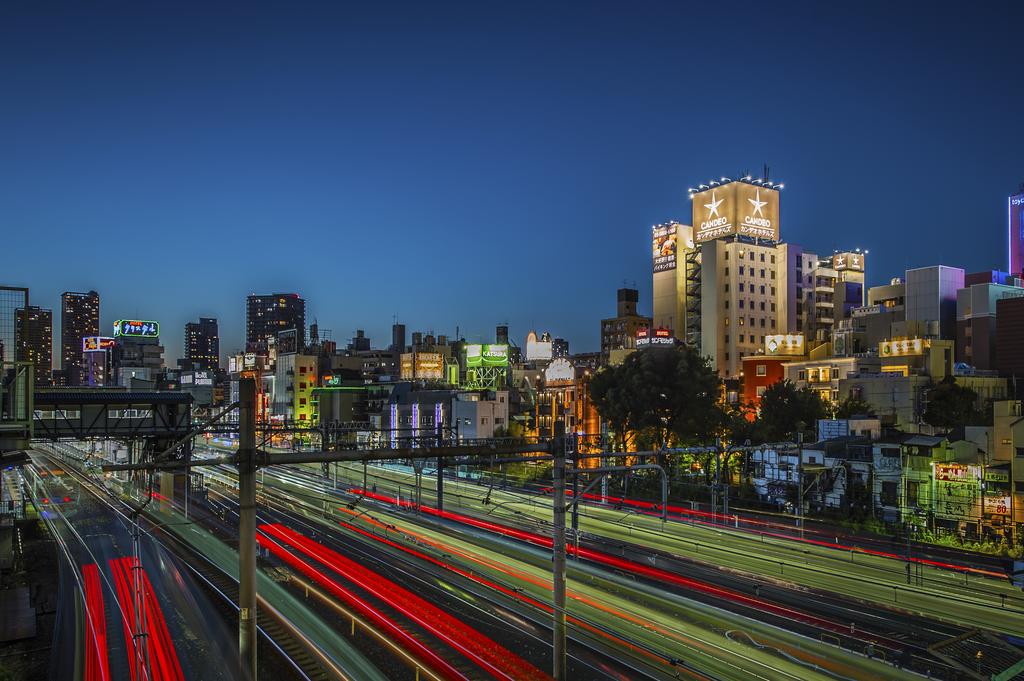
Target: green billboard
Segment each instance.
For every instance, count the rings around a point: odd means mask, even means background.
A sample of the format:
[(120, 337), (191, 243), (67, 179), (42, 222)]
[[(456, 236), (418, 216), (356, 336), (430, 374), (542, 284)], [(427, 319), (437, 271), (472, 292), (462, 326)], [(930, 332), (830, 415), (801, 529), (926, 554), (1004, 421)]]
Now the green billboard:
[(470, 344), (465, 347), (466, 358), (465, 367), (503, 367), (507, 366), (509, 356), (507, 344)]

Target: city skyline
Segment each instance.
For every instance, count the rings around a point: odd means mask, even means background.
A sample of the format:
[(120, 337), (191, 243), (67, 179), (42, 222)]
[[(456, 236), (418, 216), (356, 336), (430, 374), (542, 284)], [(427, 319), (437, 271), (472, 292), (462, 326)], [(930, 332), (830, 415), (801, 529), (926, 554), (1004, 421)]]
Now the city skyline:
[[(657, 3), (627, 14), (611, 4), (593, 4), (585, 12), (569, 6), (482, 12), (472, 6), (408, 7), (399, 20), (372, 8), (313, 7), (303, 14), (259, 4), (244, 15), (208, 7), (201, 12), (141, 7), (50, 13), (39, 7), (6, 8), (0, 35), (0, 84), (9, 95), (0, 117), (7, 142), (0, 158), (0, 219), (8, 236), (5, 282), (32, 287), (35, 302), (57, 310), (60, 291), (96, 289), (104, 296), (104, 329), (115, 316), (154, 318), (173, 330), (202, 315), (221, 319), (226, 351), (243, 332), (245, 294), (297, 290), (310, 302), (310, 314), (341, 343), (358, 327), (384, 342), (394, 315), (409, 327), (479, 336), (507, 321), (518, 338), (534, 327), (567, 338), (580, 350), (598, 348), (596, 322), (613, 310), (615, 288), (636, 281), (644, 310), (650, 310), (646, 229), (671, 218), (688, 222), (687, 187), (770, 164), (773, 178), (787, 184), (782, 201), (782, 238), (816, 250), (867, 248), (874, 254), (869, 284), (909, 267), (945, 262), (972, 271), (1005, 267), (1005, 199), (1019, 184), (1024, 147), (1016, 117), (1024, 104), (1014, 67), (1012, 5), (990, 5), (965, 13), (938, 6), (924, 18), (914, 7), (864, 6), (857, 14), (798, 5), (750, 15)], [(523, 250), (510, 272), (496, 269), (511, 250)], [(179, 332), (167, 337), (169, 357), (181, 355)], [(36, 244), (40, 233), (50, 237), (45, 261)], [(763, 54), (745, 55), (742, 45), (766, 45)], [(57, 286), (43, 272), (60, 272)], [(969, 232), (971, 249), (957, 245)]]

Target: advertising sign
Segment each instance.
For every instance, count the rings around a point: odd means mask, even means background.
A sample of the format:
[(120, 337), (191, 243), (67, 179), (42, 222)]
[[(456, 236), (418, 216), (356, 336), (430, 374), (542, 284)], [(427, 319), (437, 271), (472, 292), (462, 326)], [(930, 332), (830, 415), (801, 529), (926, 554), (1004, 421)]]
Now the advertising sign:
[(865, 272), (865, 254), (857, 252), (844, 252), (842, 253), (837, 253), (832, 256), (832, 268), (838, 271), (843, 271), (847, 270), (861, 272)]
[(544, 361), (552, 359), (553, 353), (552, 342), (549, 340), (539, 340), (535, 332), (531, 331), (527, 336), (526, 343), (526, 361)]
[(509, 358), (508, 346), (504, 344), (491, 344), (482, 346), (482, 364), (485, 366), (507, 366)]
[(882, 306), (878, 304), (854, 308), (851, 311), (852, 316), (856, 318), (867, 316), (880, 313), (882, 310)]
[(114, 336), (151, 337), (159, 337), (159, 323), (153, 321), (131, 320), (118, 320), (114, 322)]
[(477, 367), (482, 366), (482, 361), (483, 345), (479, 344), (469, 344), (465, 346), (466, 366), (469, 367)]
[(289, 329), (277, 333), (277, 342), (276, 346), (278, 355), (290, 354), (294, 354), (298, 352), (298, 337), (296, 329)]
[(694, 231), (694, 241), (698, 243), (736, 234), (777, 241), (779, 237), (779, 190), (743, 182), (729, 182), (692, 195), (692, 216)]
[(1020, 275), (1024, 269), (1024, 192), (1009, 198), (1008, 222), (1009, 272), (1015, 275)]
[(400, 377), (404, 380), (411, 380), (415, 378), (414, 367), (414, 353), (403, 353), (400, 358)]
[(984, 513), (987, 515), (1009, 515), (1010, 501), (1010, 496), (984, 496)]
[(415, 377), (418, 379), (426, 379), (439, 380), (444, 377), (444, 364), (443, 355), (439, 353), (416, 353), (415, 358)]
[(102, 337), (95, 336), (91, 337), (84, 337), (82, 340), (82, 346), (83, 352), (94, 352), (107, 350), (114, 347), (115, 343), (115, 339), (110, 337)]
[(561, 381), (570, 381), (574, 380), (575, 376), (574, 368), (570, 362), (563, 358), (558, 358), (551, 362), (544, 372), (545, 383), (549, 383)]
[(671, 329), (661, 327), (653, 329), (642, 329), (637, 332), (636, 345), (639, 348), (651, 346), (674, 346), (676, 342)]
[(959, 520), (976, 519), (980, 516), (980, 483), (977, 467), (958, 464), (935, 464), (935, 515), (942, 517)]
[(742, 235), (775, 241), (779, 240), (779, 191), (742, 182), (735, 182), (736, 191), (737, 219), (737, 232)]
[(439, 380), (444, 378), (444, 359), (441, 353), (403, 353), (400, 359), (400, 375), (403, 380)]
[(678, 230), (678, 223), (668, 223), (653, 226), (652, 253), (653, 273), (676, 269), (676, 261)]
[(507, 366), (509, 359), (508, 345), (504, 344), (470, 344), (465, 347), (467, 367), (478, 367), (483, 366), (502, 367)]
[(888, 341), (882, 341), (879, 346), (879, 355), (883, 358), (890, 357), (913, 356), (923, 355), (926, 348), (931, 344), (920, 338), (907, 339)]
[(778, 334), (765, 336), (765, 355), (804, 355), (804, 343), (805, 339), (803, 334)]

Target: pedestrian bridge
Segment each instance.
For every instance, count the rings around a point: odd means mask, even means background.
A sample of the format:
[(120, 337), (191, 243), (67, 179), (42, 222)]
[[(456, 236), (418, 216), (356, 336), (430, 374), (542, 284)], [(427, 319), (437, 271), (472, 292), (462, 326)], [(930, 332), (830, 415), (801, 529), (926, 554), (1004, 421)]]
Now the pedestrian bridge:
[(132, 392), (114, 389), (89, 388), (85, 389), (37, 389), (34, 394), (32, 438), (36, 440), (83, 440), (93, 438), (155, 438), (165, 440), (176, 440), (187, 436), (192, 429), (191, 416), (192, 395), (181, 392)]

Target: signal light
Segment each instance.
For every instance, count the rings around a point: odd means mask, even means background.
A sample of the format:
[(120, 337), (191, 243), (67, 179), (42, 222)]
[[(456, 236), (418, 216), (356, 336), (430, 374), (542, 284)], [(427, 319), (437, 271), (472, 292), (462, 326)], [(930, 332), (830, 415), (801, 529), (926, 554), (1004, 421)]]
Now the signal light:
[(43, 498), (42, 503), (45, 505), (49, 504), (49, 498)]

